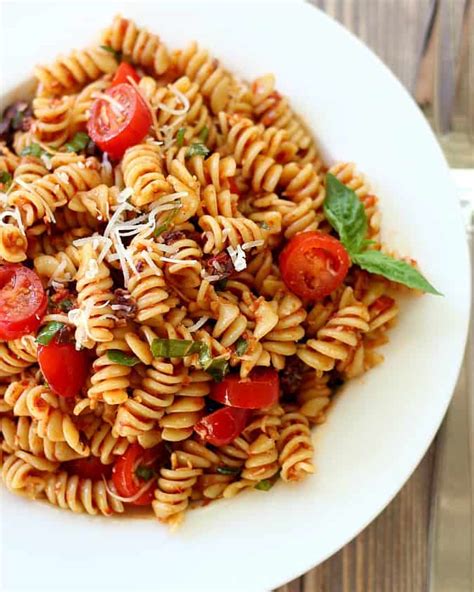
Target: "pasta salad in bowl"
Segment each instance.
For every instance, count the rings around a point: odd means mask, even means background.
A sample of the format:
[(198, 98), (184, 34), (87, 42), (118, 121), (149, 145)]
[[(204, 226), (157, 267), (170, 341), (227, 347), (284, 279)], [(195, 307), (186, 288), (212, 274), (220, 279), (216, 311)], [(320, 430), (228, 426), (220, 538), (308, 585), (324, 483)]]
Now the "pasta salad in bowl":
[(352, 161), (325, 158), (311, 127), (279, 88), (274, 74), (261, 74), (248, 81), (207, 50), (205, 40), (170, 47), (150, 26), (118, 14), (93, 45), (66, 53), (34, 69), (35, 91), (5, 105), (1, 124), (0, 171), (2, 206), (0, 217), (0, 437), (3, 486), (11, 492), (73, 512), (98, 516), (143, 515), (176, 529), (191, 508), (198, 513), (235, 497), (259, 496), (279, 482), (290, 484), (304, 481), (315, 473), (314, 437), (327, 420), (336, 399), (350, 397), (352, 386), (383, 361), (382, 350), (400, 314), (400, 303), (442, 299), (418, 265), (416, 250), (403, 255), (382, 237), (378, 195)]

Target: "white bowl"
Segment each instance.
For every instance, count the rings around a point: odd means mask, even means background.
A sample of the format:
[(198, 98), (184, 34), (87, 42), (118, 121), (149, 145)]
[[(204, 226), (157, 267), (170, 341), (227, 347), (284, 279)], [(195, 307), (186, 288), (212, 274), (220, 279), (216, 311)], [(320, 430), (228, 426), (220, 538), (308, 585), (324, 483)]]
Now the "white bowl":
[(464, 230), (446, 162), (424, 118), (398, 81), (364, 45), (328, 17), (305, 3), (287, 3), (178, 2), (166, 3), (9, 3), (4, 6), (2, 41), (3, 88), (12, 89), (29, 75), (34, 64), (88, 43), (119, 11), (158, 33), (174, 48), (196, 39), (240, 76), (249, 79), (273, 70), (280, 88), (304, 116), (319, 139), (329, 160), (353, 160), (368, 176), (381, 199), (384, 237), (393, 247), (416, 258), (425, 274), (445, 296), (414, 298), (405, 303), (389, 345), (384, 348), (386, 363), (346, 387), (325, 424), (315, 432), (317, 473), (294, 487), (278, 483), (270, 492), (253, 491), (190, 513), (181, 529), (172, 535), (155, 520), (102, 519), (69, 513), (2, 493), (3, 584), (5, 588), (66, 589), (255, 590), (271, 589), (305, 572), (348, 542), (378, 514), (403, 485), (427, 449), (447, 408), (460, 366), (467, 331), (469, 307), (469, 266)]

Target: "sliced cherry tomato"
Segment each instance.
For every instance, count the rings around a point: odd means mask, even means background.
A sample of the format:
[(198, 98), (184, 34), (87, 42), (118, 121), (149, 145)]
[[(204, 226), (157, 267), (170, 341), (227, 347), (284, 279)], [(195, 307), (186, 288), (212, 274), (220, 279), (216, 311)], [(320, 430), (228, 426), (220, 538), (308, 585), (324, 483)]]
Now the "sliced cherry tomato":
[(109, 479), (111, 475), (112, 469), (112, 465), (104, 465), (99, 458), (92, 456), (88, 457), (66, 462), (64, 466), (70, 474), (75, 474), (84, 479), (99, 480), (103, 476), (107, 479)]
[(219, 383), (215, 383), (212, 388), (210, 395), (211, 398), (223, 404), (233, 407), (249, 409), (259, 409), (269, 407), (278, 401), (279, 395), (279, 378), (277, 370), (262, 368), (256, 368), (250, 374), (248, 378), (240, 378), (239, 375), (228, 375)]
[(112, 86), (123, 83), (129, 83), (129, 77), (131, 77), (137, 84), (140, 80), (140, 76), (136, 71), (129, 63), (125, 62), (121, 62), (116, 72), (112, 81)]
[(64, 397), (73, 397), (79, 394), (86, 381), (89, 370), (89, 360), (86, 350), (77, 351), (73, 343), (58, 343), (56, 336), (48, 345), (38, 345), (38, 362), (41, 370), (52, 391), (58, 395)]
[(350, 263), (349, 255), (342, 244), (335, 238), (327, 234), (317, 231), (299, 233), (292, 238), (282, 251), (279, 260), (280, 269), (284, 283), (293, 292), (302, 298), (314, 301), (320, 300), (332, 292), (341, 285), (348, 271)]
[(127, 83), (120, 83), (104, 91), (111, 98), (110, 102), (103, 98), (96, 99), (92, 105), (90, 118), (87, 125), (89, 135), (102, 151), (107, 153), (113, 159), (120, 159), (127, 148), (140, 142), (145, 136), (152, 122), (149, 110), (142, 98), (133, 86)]
[[(112, 480), (118, 494), (123, 497), (130, 498), (137, 494), (147, 481), (140, 476), (153, 468), (160, 455), (160, 451), (158, 448), (144, 449), (138, 444), (132, 444), (120, 458), (115, 462), (112, 472)], [(154, 487), (150, 486), (142, 495), (130, 503), (138, 506), (150, 504), (153, 498)], [(152, 474), (148, 480), (156, 478)]]
[(250, 410), (230, 407), (224, 407), (201, 419), (194, 427), (195, 432), (204, 440), (208, 443), (217, 446), (222, 446), (228, 444), (238, 437), (247, 424), (250, 417)]
[(35, 272), (24, 266), (16, 265), (0, 265), (0, 339), (5, 340), (14, 339), (36, 331), (46, 310), (47, 304), (47, 298), (39, 277)]

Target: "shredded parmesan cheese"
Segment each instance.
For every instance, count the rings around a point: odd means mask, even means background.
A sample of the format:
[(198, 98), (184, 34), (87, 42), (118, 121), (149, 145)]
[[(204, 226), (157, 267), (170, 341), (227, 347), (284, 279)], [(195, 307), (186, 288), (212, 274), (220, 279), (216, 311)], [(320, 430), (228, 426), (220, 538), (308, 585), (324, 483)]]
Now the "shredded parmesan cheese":
[(112, 174), (113, 171), (112, 166), (108, 158), (108, 156), (107, 152), (104, 152), (102, 158), (102, 167), (103, 171), (107, 174)]
[(255, 241), (250, 241), (242, 244), (242, 248), (244, 251), (249, 250), (255, 247), (259, 247), (263, 245), (264, 245), (265, 241), (263, 240), (253, 240)]
[(4, 218), (9, 218), (7, 217), (13, 218), (16, 222), (19, 229), (24, 236), (26, 236), (25, 229), (22, 221), (20, 212), (17, 207), (10, 209), (6, 209), (0, 213), (0, 226), (5, 225)]
[(115, 499), (122, 502), (127, 503), (132, 503), (138, 499), (147, 491), (153, 486), (155, 485), (155, 479), (151, 479), (142, 486), (133, 496), (127, 497), (120, 496), (110, 488), (104, 476), (102, 478), (104, 482), (105, 488), (109, 495), (110, 495)]
[(192, 333), (196, 331), (202, 327), (209, 319), (209, 317), (207, 316), (203, 316), (202, 318), (197, 321), (192, 325), (188, 327), (188, 331)]
[(47, 169), (48, 170), (52, 170), (52, 163), (50, 158), (49, 158), (48, 154), (44, 153), (40, 156), (40, 158)]
[(190, 105), (189, 99), (185, 95), (172, 85), (168, 85), (168, 90), (178, 98), (182, 105), (182, 108), (172, 108), (162, 102), (158, 103), (158, 107), (163, 111), (167, 112), (173, 115), (184, 115), (189, 111)]
[(61, 180), (66, 183), (69, 181), (69, 177), (66, 172), (62, 171), (57, 171), (56, 174), (57, 177)]
[(227, 247), (227, 251), (232, 260), (232, 262), (236, 271), (240, 271), (244, 270), (247, 266), (246, 257), (245, 253), (242, 248), (241, 245), (237, 245), (236, 250), (231, 246)]
[(161, 256), (160, 259), (161, 261), (165, 262), (181, 264), (192, 265), (199, 265), (199, 261), (192, 259), (178, 259), (166, 257)]

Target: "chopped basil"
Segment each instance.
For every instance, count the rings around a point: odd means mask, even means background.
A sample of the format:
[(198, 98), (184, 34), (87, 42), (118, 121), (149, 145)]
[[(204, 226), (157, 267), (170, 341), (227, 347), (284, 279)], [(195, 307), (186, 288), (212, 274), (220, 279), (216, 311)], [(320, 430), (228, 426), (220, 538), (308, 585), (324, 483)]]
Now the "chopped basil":
[(262, 491), (266, 491), (270, 490), (273, 486), (274, 484), (275, 483), (268, 479), (265, 479), (260, 481), (255, 485), (255, 489), (261, 490)]
[(106, 45), (101, 45), (100, 47), (104, 50), (114, 55), (115, 58), (117, 62), (123, 61), (122, 60), (122, 54), (121, 52), (116, 50), (110, 46)]
[(74, 306), (72, 300), (68, 299), (63, 299), (59, 304), (59, 308), (64, 312), (69, 312), (73, 307)]
[(184, 138), (186, 130), (186, 128), (184, 127), (180, 127), (177, 133), (176, 140), (178, 147), (182, 147), (184, 142)]
[(245, 354), (248, 348), (248, 341), (241, 337), (237, 340), (237, 341), (235, 345), (235, 351), (238, 356), (241, 356)]
[(63, 323), (55, 321), (51, 321), (41, 328), (36, 338), (36, 342), (42, 345), (48, 345), (59, 330), (66, 326)]
[(217, 467), (216, 470), (217, 473), (225, 475), (236, 475), (240, 473), (240, 469), (238, 468), (228, 467), (225, 466), (221, 467)]
[(217, 281), (214, 285), (216, 290), (220, 291), (224, 291), (226, 288), (228, 280), (228, 278), (224, 278), (222, 279)]
[(5, 186), (3, 188), (7, 189), (11, 186), (12, 180), (13, 179), (11, 174), (10, 173), (6, 171), (2, 171), (1, 173), (0, 171), (0, 183)]
[(204, 126), (200, 132), (198, 137), (204, 145), (205, 144), (208, 138), (209, 134), (209, 130), (207, 126)]
[(135, 475), (139, 478), (145, 481), (148, 481), (155, 476), (156, 476), (156, 472), (153, 468), (141, 465), (140, 465), (136, 468), (135, 473)]
[(68, 152), (78, 152), (86, 148), (90, 140), (88, 134), (84, 132), (77, 132), (71, 140), (71, 141), (65, 144), (65, 146)]
[(418, 270), (405, 262), (375, 250), (366, 250), (372, 242), (365, 239), (368, 226), (367, 216), (363, 205), (354, 191), (342, 183), (333, 175), (328, 173), (326, 177), (326, 195), (324, 203), (324, 212), (329, 222), (339, 235), (339, 239), (346, 249), (353, 263), (365, 270), (382, 276), (392, 281), (435, 295), (441, 295)]
[(196, 156), (201, 156), (206, 158), (210, 152), (209, 148), (201, 142), (195, 142), (190, 145), (187, 150), (185, 156), (186, 158), (190, 158)]
[(46, 152), (41, 148), (42, 147), (38, 144), (34, 142), (24, 148), (21, 152), (21, 156), (33, 156), (39, 158)]
[(115, 349), (107, 350), (107, 356), (109, 360), (120, 365), (128, 366), (132, 367), (141, 362), (140, 361), (139, 358), (133, 355), (127, 354), (119, 350)]
[(171, 339), (155, 339), (152, 343), (151, 349), (154, 356), (159, 357), (173, 358), (174, 357), (183, 357), (194, 353), (198, 353), (201, 351), (202, 343), (189, 340)]
[(213, 378), (215, 382), (221, 382), (226, 374), (229, 372), (229, 361), (222, 358), (214, 358), (208, 365), (204, 367), (204, 370)]
[(154, 236), (157, 237), (167, 230), (168, 230), (169, 226), (173, 220), (177, 215), (179, 211), (179, 207), (177, 207), (170, 211), (170, 212), (162, 224), (156, 228), (154, 232)]
[(199, 361), (202, 367), (205, 368), (212, 362), (212, 356), (209, 348), (206, 343), (202, 343), (199, 353)]

